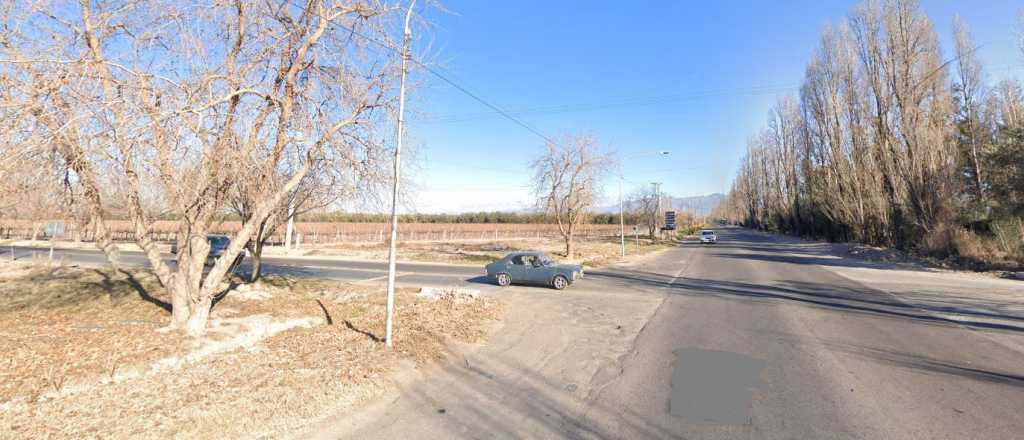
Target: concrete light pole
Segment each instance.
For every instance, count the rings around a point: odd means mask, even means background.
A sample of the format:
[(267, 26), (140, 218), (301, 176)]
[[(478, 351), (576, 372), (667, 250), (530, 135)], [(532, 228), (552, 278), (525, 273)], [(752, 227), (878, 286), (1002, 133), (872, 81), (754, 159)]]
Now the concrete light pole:
[(408, 62), (410, 58), (409, 47), (411, 34), (410, 25), (411, 14), (416, 0), (411, 0), (405, 19), (402, 52), (402, 71), (400, 84), (399, 109), (397, 120), (397, 136), (394, 162), (393, 191), (391, 221), (391, 237), (389, 247), (389, 258), (386, 305), (386, 329), (385, 340), (388, 347), (393, 347), (392, 337), (394, 306), (394, 290), (396, 271), (396, 251), (398, 216), (397, 209), (400, 179), (400, 156), (403, 143), (404, 130), (405, 87), (408, 70)]
[(660, 190), (661, 182), (652, 182), (654, 189), (656, 197), (656, 221), (655, 223), (659, 230), (659, 234), (660, 236), (661, 213), (661, 195)]

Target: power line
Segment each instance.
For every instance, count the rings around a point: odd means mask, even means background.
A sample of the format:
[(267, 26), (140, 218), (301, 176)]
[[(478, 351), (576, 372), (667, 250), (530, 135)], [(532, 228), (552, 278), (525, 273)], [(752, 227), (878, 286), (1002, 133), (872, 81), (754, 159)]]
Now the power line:
[(502, 116), (517, 124), (545, 140), (546, 142), (554, 144), (553, 140), (534, 128), (493, 104), (492, 104), (454, 82), (430, 67), (416, 61), (415, 62), (423, 68), (448, 84), (498, 113)]
[[(704, 92), (633, 98), (627, 98), (583, 104), (565, 104), (527, 108), (504, 112), (507, 114), (519, 116), (579, 112), (629, 106), (646, 106), (724, 96), (746, 96), (769, 95), (784, 92), (798, 90), (800, 85), (790, 84), (776, 85), (753, 86), (745, 88), (727, 89)], [(454, 123), (468, 122), (491, 119), (497, 116), (504, 116), (493, 112), (479, 112), (477, 113), (453, 114), (421, 118), (413, 121), (421, 124)], [(1024, 69), (1024, 64), (1013, 65), (988, 66), (986, 70), (997, 71), (1014, 71)]]
[[(510, 114), (496, 105), (491, 103), (464, 87), (454, 81), (428, 65), (409, 56), (410, 61), (419, 66), (439, 79), (502, 116), (550, 143), (555, 143), (553, 140), (528, 124)], [(340, 24), (338, 26), (348, 31), (352, 34), (374, 44), (391, 51), (400, 53), (400, 51), (389, 44), (359, 33), (354, 28)]]
[(462, 169), (467, 169), (483, 171), (487, 171), (509, 173), (520, 173), (526, 169), (528, 169), (528, 166), (521, 169), (515, 170), (507, 168), (501, 168), (484, 166), (470, 165), (464, 163), (452, 162), (433, 159), (429, 161), (432, 164), (438, 164), (447, 165), (447, 167), (435, 166), (428, 166), (424, 169), (435, 169), (455, 167)]
[[(756, 86), (745, 88), (729, 89), (705, 92), (699, 92), (637, 98), (625, 98), (601, 102), (595, 102), (584, 104), (568, 104), (529, 108), (508, 112), (514, 115), (567, 113), (630, 106), (644, 106), (722, 96), (764, 95), (796, 90), (800, 87), (796, 85), (780, 85), (778, 86)], [(428, 117), (417, 120), (418, 123), (455, 123), (494, 118), (495, 112), (482, 112), (459, 115), (446, 115), (434, 117)]]

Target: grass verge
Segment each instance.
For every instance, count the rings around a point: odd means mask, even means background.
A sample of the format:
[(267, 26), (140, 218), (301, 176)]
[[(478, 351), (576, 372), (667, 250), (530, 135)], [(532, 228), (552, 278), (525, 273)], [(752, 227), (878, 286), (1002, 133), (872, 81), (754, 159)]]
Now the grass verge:
[(484, 323), (500, 316), (501, 305), (486, 297), (469, 302), (419, 299), (411, 289), (398, 289), (394, 350), (383, 345), (384, 296), (381, 287), (275, 277), (229, 294), (212, 309), (210, 330), (205, 338), (193, 339), (162, 331), (170, 316), (161, 305), (167, 298), (150, 274), (141, 271), (113, 274), (100, 270), (5, 263), (0, 266), (0, 321), (5, 323), (0, 340), (0, 350), (7, 354), (0, 383), (0, 438), (278, 438), (304, 429), (324, 417), (367, 401), (388, 386), (387, 375), (406, 359), (420, 364), (444, 358), (446, 341), (479, 341), (484, 335)]

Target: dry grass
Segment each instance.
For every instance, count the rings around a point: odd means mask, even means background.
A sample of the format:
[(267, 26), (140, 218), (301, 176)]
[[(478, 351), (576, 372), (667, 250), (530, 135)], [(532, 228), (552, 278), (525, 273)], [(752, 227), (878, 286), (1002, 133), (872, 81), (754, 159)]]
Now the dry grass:
[[(399, 230), (400, 241), (435, 241), (478, 239), (503, 239), (529, 237), (558, 236), (558, 226), (554, 224), (488, 223), (402, 223)], [(381, 242), (388, 234), (390, 223), (352, 222), (300, 222), (294, 224), (296, 234), (301, 234), (303, 244), (316, 244), (360, 242)], [(40, 233), (49, 221), (0, 219), (0, 229), (15, 238), (26, 239), (32, 237), (34, 233)], [(151, 227), (153, 238), (159, 241), (169, 241), (180, 228), (178, 221), (158, 220)], [(106, 225), (116, 240), (132, 240), (134, 229), (130, 222), (122, 220), (107, 220)], [(619, 226), (610, 224), (582, 224), (578, 231), (581, 236), (615, 235), (619, 230)], [(239, 230), (241, 223), (237, 221), (224, 221), (213, 225), (210, 232), (232, 234)], [(75, 225), (68, 223), (61, 239), (65, 240), (77, 238), (92, 240), (92, 231), (76, 231)], [(284, 241), (283, 228), (279, 228), (271, 241), (277, 243)]]
[(111, 275), (101, 270), (26, 265), (20, 264), (13, 266), (8, 263), (0, 288), (0, 321), (4, 322), (0, 347), (6, 357), (0, 384), (0, 403), (20, 397), (33, 401), (48, 392), (59, 392), (65, 387), (89, 378), (114, 375), (129, 362), (144, 363), (169, 355), (182, 348), (179, 340), (171, 340), (153, 330), (166, 325), (168, 312), (158, 306), (140, 299), (138, 288), (155, 291), (155, 280), (143, 274), (131, 279), (123, 275)]
[[(558, 239), (541, 238), (540, 239), (461, 241), (400, 243), (399, 256), (401, 260), (461, 264), (485, 264), (501, 258), (513, 251), (534, 250), (546, 252), (557, 260), (565, 260), (564, 242)], [(581, 239), (575, 242), (575, 257), (572, 261), (591, 267), (598, 267), (618, 261), (621, 256), (620, 242), (617, 237), (605, 238)], [(324, 245), (306, 249), (305, 255), (382, 260), (387, 259), (387, 247), (382, 244), (347, 244), (343, 245)], [(639, 239), (639, 247), (633, 237), (626, 241), (627, 255), (644, 254), (671, 247), (674, 243), (666, 241), (659, 242), (643, 238)]]
[[(929, 263), (943, 267), (959, 268), (980, 271), (1003, 270), (1012, 271), (1024, 268), (1024, 254), (1019, 239), (998, 229), (994, 235), (984, 235), (975, 233), (963, 228), (944, 225), (936, 228), (924, 238), (920, 251), (921, 255), (933, 259)], [(1008, 239), (1003, 235), (1010, 235)]]
[[(444, 357), (446, 340), (474, 342), (484, 337), (483, 323), (500, 315), (500, 305), (487, 298), (468, 303), (422, 300), (409, 290), (398, 291), (394, 350), (387, 350), (379, 340), (383, 335), (384, 297), (381, 288), (324, 281), (269, 278), (254, 288), (270, 294), (266, 300), (245, 300), (241, 294), (230, 293), (213, 309), (214, 330), (204, 340), (189, 340), (156, 331), (169, 320), (166, 310), (140, 298), (136, 283), (159, 300), (162, 293), (145, 273), (115, 276), (79, 268), (12, 267), (8, 263), (0, 292), (0, 317), (5, 323), (0, 349), (12, 356), (6, 360), (0, 391), (0, 438), (276, 438), (304, 428), (320, 418), (368, 400), (387, 387), (387, 374), (406, 358), (422, 364)], [(312, 317), (321, 325), (292, 328), (255, 343), (219, 352), (154, 373), (154, 361), (177, 358), (233, 336), (217, 332), (231, 322), (261, 322), (262, 317), (277, 322)]]

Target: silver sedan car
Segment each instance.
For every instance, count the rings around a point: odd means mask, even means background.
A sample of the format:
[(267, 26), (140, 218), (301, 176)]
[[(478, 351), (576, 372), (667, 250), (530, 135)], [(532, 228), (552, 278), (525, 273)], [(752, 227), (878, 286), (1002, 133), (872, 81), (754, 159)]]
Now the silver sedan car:
[(708, 244), (713, 244), (717, 242), (717, 237), (716, 233), (712, 230), (702, 230), (700, 233), (700, 240), (701, 244), (710, 243)]

